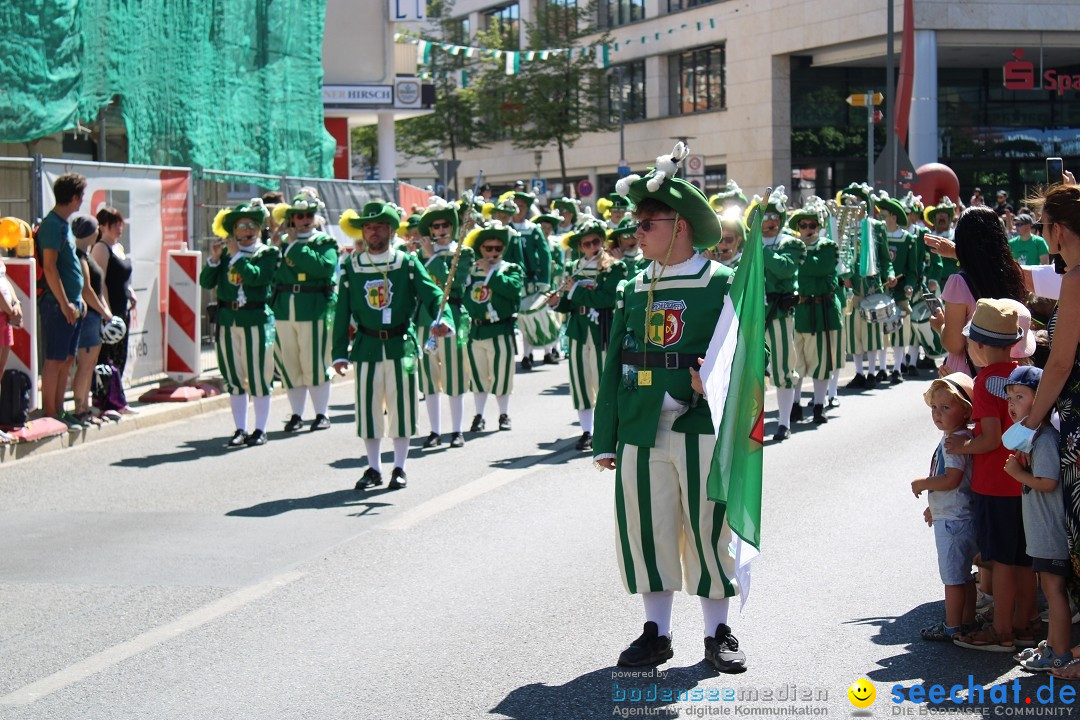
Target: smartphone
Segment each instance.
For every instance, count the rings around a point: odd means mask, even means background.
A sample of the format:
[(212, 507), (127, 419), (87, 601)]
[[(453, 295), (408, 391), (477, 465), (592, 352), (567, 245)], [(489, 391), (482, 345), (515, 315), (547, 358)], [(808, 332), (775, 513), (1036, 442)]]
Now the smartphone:
[(922, 298), (933, 316), (938, 310), (943, 310), (942, 300), (936, 296), (927, 294)]
[(1064, 171), (1062, 158), (1058, 157), (1050, 157), (1046, 159), (1046, 178), (1049, 185), (1061, 184), (1063, 181), (1063, 175)]

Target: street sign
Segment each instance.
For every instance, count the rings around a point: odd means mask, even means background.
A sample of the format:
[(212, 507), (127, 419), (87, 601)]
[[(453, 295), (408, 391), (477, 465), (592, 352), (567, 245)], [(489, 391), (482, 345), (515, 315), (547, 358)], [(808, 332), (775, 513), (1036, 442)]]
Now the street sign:
[(589, 197), (593, 194), (594, 188), (592, 184), (589, 180), (585, 179), (580, 181), (577, 185), (577, 192), (580, 197)]
[(705, 155), (688, 155), (685, 160), (685, 175), (689, 177), (692, 176), (704, 176), (705, 172)]
[(851, 94), (846, 99), (847, 104), (853, 107), (865, 107), (869, 104), (873, 106), (880, 105), (883, 101), (884, 97), (881, 92), (876, 92), (871, 95), (867, 93)]
[(631, 168), (624, 158), (619, 163), (617, 170), (617, 174), (619, 178), (625, 177), (631, 173)]
[(539, 195), (547, 195), (547, 183), (545, 179), (541, 178), (534, 178), (530, 180), (530, 186), (531, 191)]
[(872, 116), (874, 124), (879, 122), (884, 118), (883, 112), (879, 110), (875, 110)]

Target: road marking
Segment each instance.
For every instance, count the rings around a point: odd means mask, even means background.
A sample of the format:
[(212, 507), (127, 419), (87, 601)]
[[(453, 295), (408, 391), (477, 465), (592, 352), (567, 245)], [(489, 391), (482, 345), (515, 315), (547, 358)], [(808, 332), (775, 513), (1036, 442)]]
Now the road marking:
[[(486, 493), (497, 489), (531, 474), (536, 471), (541, 459), (537, 459), (524, 466), (513, 468), (503, 468), (497, 469), (471, 482), (422, 503), (404, 512), (377, 528), (383, 530), (408, 530), (427, 519)], [(549, 461), (556, 460), (565, 455), (577, 454), (579, 452), (572, 446), (542, 458)]]
[(201, 608), (195, 610), (171, 622), (148, 631), (127, 641), (115, 645), (77, 663), (0, 698), (0, 705), (28, 705), (48, 695), (87, 678), (146, 650), (175, 638), (181, 634), (197, 628), (244, 606), (304, 576), (304, 572), (294, 571), (273, 577), (259, 584), (243, 588)]

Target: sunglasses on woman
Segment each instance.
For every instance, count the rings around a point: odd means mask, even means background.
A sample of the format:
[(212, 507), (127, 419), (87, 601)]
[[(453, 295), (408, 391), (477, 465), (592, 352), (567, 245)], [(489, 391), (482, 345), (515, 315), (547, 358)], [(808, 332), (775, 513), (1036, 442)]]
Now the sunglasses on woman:
[(583, 240), (580, 244), (582, 248), (587, 248), (596, 246), (600, 245), (602, 241), (598, 238), (596, 238), (587, 241)]
[(647, 233), (652, 230), (654, 223), (673, 221), (677, 219), (673, 217), (671, 218), (653, 218), (639, 221), (636, 226), (642, 230), (642, 231)]
[(483, 252), (501, 252), (504, 247), (500, 244), (494, 244), (492, 245), (482, 245), (481, 248)]
[(310, 219), (314, 218), (314, 213), (310, 212), (296, 212), (292, 214), (292, 219)]

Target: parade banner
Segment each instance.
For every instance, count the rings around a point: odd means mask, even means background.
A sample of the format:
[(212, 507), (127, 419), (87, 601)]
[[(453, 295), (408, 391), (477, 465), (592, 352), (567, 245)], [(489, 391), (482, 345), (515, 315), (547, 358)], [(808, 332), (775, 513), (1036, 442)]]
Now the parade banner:
[(136, 297), (136, 306), (132, 314), (129, 332), (128, 362), (124, 378), (130, 380), (161, 374), (164, 368), (164, 316), (167, 299), (162, 292), (165, 287), (165, 260), (169, 250), (180, 250), (189, 237), (192, 219), (191, 175), (189, 169), (45, 159), (42, 164), (42, 187), (43, 209), (46, 213), (55, 203), (51, 187), (58, 176), (74, 171), (85, 176), (88, 183), (80, 213), (93, 215), (103, 206), (115, 207), (125, 218), (125, 229), (119, 241), (133, 264), (131, 285)]

